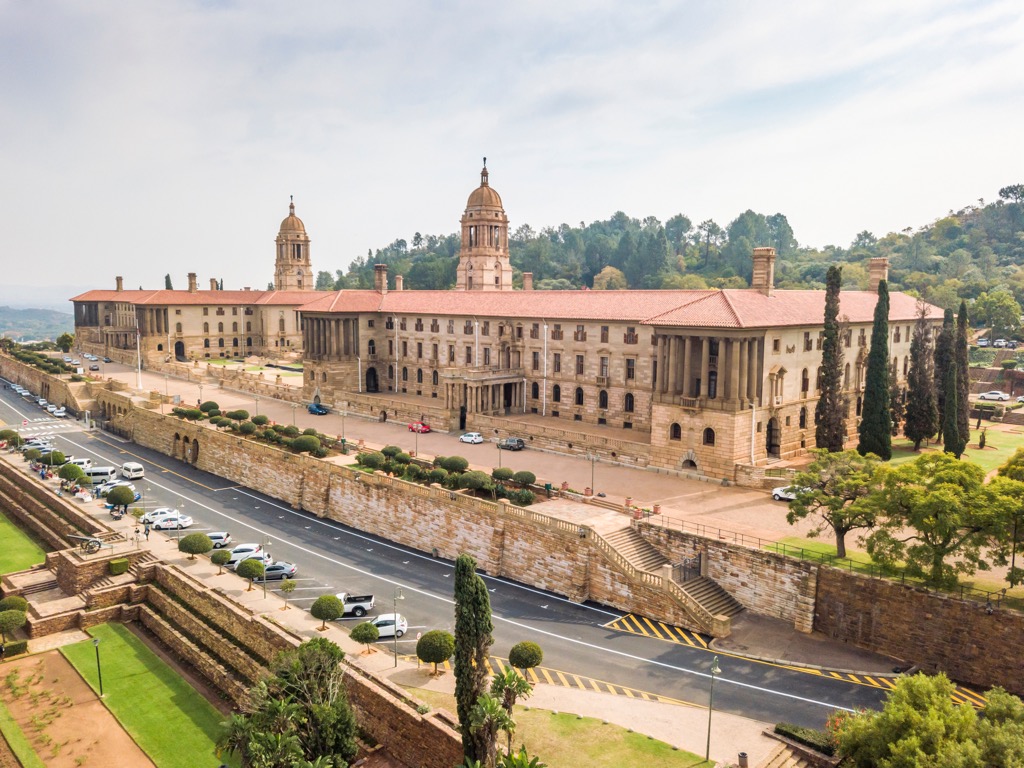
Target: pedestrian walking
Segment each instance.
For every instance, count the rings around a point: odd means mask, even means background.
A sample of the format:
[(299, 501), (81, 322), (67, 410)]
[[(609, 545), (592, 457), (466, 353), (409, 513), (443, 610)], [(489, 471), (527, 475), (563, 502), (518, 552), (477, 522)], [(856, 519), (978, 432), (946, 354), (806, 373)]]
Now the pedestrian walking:
[(147, 541), (149, 540), (150, 532), (150, 524), (146, 523), (144, 527), (144, 534)]

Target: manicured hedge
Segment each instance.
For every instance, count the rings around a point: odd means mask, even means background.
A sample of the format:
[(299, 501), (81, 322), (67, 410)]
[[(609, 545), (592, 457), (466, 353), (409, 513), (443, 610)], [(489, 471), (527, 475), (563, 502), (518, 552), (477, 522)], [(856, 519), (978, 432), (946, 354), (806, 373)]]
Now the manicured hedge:
[(118, 575), (128, 572), (130, 564), (127, 558), (120, 558), (109, 561), (109, 571), (111, 575)]
[(780, 721), (773, 730), (777, 734), (829, 756), (833, 756), (835, 752), (835, 747), (829, 734), (822, 731)]

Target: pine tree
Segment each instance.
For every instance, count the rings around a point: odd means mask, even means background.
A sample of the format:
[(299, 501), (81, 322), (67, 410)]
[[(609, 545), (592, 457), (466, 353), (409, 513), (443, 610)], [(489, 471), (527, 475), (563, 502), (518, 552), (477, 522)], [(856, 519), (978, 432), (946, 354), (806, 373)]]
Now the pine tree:
[(944, 381), (945, 399), (945, 408), (942, 428), (943, 440), (943, 451), (954, 455), (958, 460), (961, 456), (966, 445), (961, 440), (957, 423), (958, 404), (957, 391), (957, 375), (955, 367), (951, 365), (946, 368)]
[(492, 634), (493, 629), (489, 596), (485, 583), (476, 573), (476, 560), (467, 554), (462, 554), (456, 559), (454, 592), (455, 604), (455, 651), (454, 666), (456, 703), (465, 756), (469, 760), (482, 760), (490, 752), (483, 740), (487, 738), (486, 729), (472, 730), (472, 713), (480, 696), (487, 692), (488, 651), (493, 641)]
[(169, 273), (165, 275), (165, 290), (173, 290), (172, 280)]
[(919, 450), (922, 441), (936, 434), (940, 424), (937, 405), (933, 347), (931, 329), (927, 319), (927, 305), (920, 301), (910, 348), (910, 364), (907, 381), (908, 394), (905, 418), (904, 433), (906, 437), (914, 442), (914, 450)]
[(965, 448), (969, 441), (970, 429), (969, 420), (970, 412), (969, 391), (970, 393), (968, 343), (969, 321), (966, 301), (961, 301), (957, 322), (954, 355), (957, 377), (957, 426), (961, 443)]
[(846, 409), (842, 391), (843, 357), (838, 319), (842, 268), (834, 264), (827, 272), (822, 355), (820, 396), (815, 409), (815, 446), (833, 452), (843, 451), (846, 439)]
[(946, 309), (944, 313), (942, 328), (935, 343), (933, 376), (935, 384), (934, 386), (937, 398), (937, 429), (944, 431), (945, 419), (945, 376), (947, 369), (952, 366), (954, 357), (953, 351), (955, 331), (954, 326), (954, 316), (952, 310)]
[(856, 450), (862, 455), (872, 453), (887, 461), (892, 457), (891, 434), (892, 424), (889, 408), (890, 389), (889, 383), (888, 332), (889, 300), (886, 280), (882, 280), (879, 284), (870, 345), (867, 363), (861, 422), (858, 429), (860, 439)]

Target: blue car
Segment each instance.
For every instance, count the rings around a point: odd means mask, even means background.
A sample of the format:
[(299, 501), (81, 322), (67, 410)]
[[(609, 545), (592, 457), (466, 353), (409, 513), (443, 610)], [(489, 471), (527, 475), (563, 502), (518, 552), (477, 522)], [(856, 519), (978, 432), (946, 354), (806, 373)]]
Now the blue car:
[(308, 405), (307, 409), (310, 414), (317, 415), (325, 415), (329, 413), (329, 409), (321, 404), (317, 403), (312, 403)]

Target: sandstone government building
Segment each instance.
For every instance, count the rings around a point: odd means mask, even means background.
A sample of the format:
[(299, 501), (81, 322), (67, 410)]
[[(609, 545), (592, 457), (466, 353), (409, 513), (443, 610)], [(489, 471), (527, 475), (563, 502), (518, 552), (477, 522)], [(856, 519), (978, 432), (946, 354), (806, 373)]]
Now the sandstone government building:
[[(137, 335), (143, 364), (250, 356), (303, 357), (303, 398), (340, 408), (356, 402), (387, 415), (425, 414), (435, 428), (521, 435), (557, 450), (585, 453), (600, 445), (627, 449), (601, 451), (607, 458), (731, 479), (739, 466), (761, 467), (813, 447), (824, 310), (823, 290), (774, 290), (774, 248), (754, 248), (752, 285), (749, 289), (691, 290), (534, 291), (532, 273), (522, 274), (522, 289), (514, 289), (508, 246), (509, 219), (485, 167), (461, 217), (461, 241), (456, 288), (444, 291), (403, 290), (401, 275), (389, 282), (386, 265), (376, 265), (374, 290), (315, 291), (309, 237), (292, 204), (276, 238), (274, 290), (217, 290), (217, 280), (201, 291), (192, 272), (187, 290), (125, 290), (118, 276), (115, 290), (92, 290), (73, 298), (77, 340), (81, 349), (135, 364)], [(871, 259), (869, 291), (843, 291), (841, 301), (849, 425), (854, 433), (859, 414), (877, 285), (887, 274), (887, 259)], [(890, 296), (890, 352), (898, 376), (905, 380), (917, 300), (897, 291)], [(942, 312), (932, 306), (930, 318), (939, 323)]]

